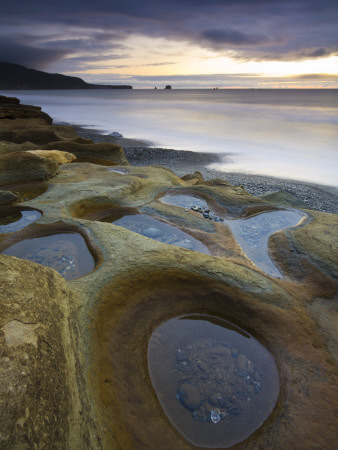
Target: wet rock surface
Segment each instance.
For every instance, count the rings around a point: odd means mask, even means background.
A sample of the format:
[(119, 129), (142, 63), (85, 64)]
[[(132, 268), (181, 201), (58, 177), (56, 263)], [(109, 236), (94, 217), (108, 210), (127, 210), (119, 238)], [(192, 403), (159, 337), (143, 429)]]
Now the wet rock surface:
[[(0, 410), (1, 446), (5, 448), (110, 448), (191, 449), (197, 447), (171, 424), (153, 389), (146, 363), (149, 338), (157, 326), (176, 315), (207, 314), (221, 317), (249, 330), (273, 354), (280, 376), (281, 394), (271, 414), (252, 435), (235, 445), (238, 449), (277, 448), (282, 450), (310, 448), (331, 449), (336, 445), (336, 404), (338, 379), (338, 314), (336, 290), (338, 277), (337, 244), (337, 215), (311, 211), (308, 220), (296, 228), (276, 233), (269, 239), (269, 251), (284, 274), (283, 279), (274, 279), (257, 268), (244, 253), (229, 228), (190, 209), (162, 203), (157, 200), (170, 191), (203, 199), (213, 215), (221, 217), (224, 211), (235, 219), (277, 207), (276, 198), (260, 199), (229, 183), (242, 185), (254, 195), (263, 195), (274, 187), (294, 194), (307, 205), (333, 211), (333, 197), (309, 186), (291, 184), (247, 176), (205, 181), (211, 172), (192, 173), (193, 158), (184, 166), (184, 152), (180, 153), (176, 171), (172, 153), (168, 152), (164, 167), (127, 165), (121, 147), (115, 152), (111, 143), (122, 145), (123, 138), (111, 138), (110, 147), (103, 146), (99, 159), (50, 167), (47, 159), (24, 153), (51, 145), (50, 150), (67, 151), (65, 143), (86, 151), (84, 160), (101, 151), (91, 140), (77, 137), (73, 127), (51, 125), (50, 120), (34, 109), (29, 119), (19, 115), (0, 119), (1, 136), (11, 139), (0, 143), (0, 157), (13, 158), (12, 165), (0, 165), (1, 191), (11, 192), (19, 198), (11, 204), (41, 211), (43, 216), (22, 230), (0, 233), (0, 248), (7, 248), (25, 238), (37, 238), (42, 228), (58, 224), (58, 233), (66, 229), (79, 230), (95, 247), (96, 270), (66, 282), (62, 270), (72, 265), (71, 243), (54, 252), (67, 260), (65, 266), (54, 266), (60, 273), (43, 265), (12, 256), (0, 255), (1, 299), (0, 335), (2, 384), (0, 397), (4, 405)], [(232, 356), (224, 354), (222, 339), (206, 337), (203, 342), (194, 340), (172, 344), (170, 357), (163, 361), (173, 375), (171, 405), (187, 423), (208, 435), (209, 429), (218, 438), (224, 427), (243, 429), (257, 414), (257, 407), (246, 417), (245, 401), (252, 406), (263, 395), (267, 382), (257, 360), (244, 348), (226, 341)], [(208, 246), (211, 256), (164, 243), (120, 227), (98, 221), (105, 208), (141, 212), (171, 224)], [(216, 372), (226, 370), (232, 384), (217, 382)], [(156, 164), (159, 151), (152, 151), (148, 160)], [(2, 215), (3, 224), (20, 216), (16, 212), (12, 218)], [(39, 249), (34, 257), (46, 256), (47, 249)], [(36, 174), (49, 182), (31, 181)], [(143, 152), (137, 150), (134, 157), (141, 161)], [(120, 172), (108, 172), (108, 163)], [(157, 335), (157, 345), (161, 346), (162, 335)], [(209, 411), (205, 421), (202, 408)], [(15, 198), (5, 193), (5, 201)], [(255, 234), (249, 229), (248, 239)], [(158, 228), (148, 224), (146, 229)]]

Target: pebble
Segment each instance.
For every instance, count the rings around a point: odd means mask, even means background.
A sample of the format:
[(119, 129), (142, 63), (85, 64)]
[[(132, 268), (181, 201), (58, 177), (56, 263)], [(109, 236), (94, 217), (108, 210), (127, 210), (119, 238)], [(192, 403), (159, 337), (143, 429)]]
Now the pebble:
[(161, 231), (158, 229), (153, 227), (149, 227), (144, 230), (142, 234), (147, 237), (152, 238), (153, 238), (157, 237), (161, 235)]
[(244, 354), (239, 354), (237, 357), (236, 364), (238, 368), (242, 370), (246, 368), (247, 364), (247, 360)]
[(179, 398), (182, 404), (183, 403), (188, 409), (192, 410), (196, 410), (200, 405), (201, 400), (200, 399), (200, 394), (197, 388), (190, 384), (185, 383), (181, 385), (178, 391)]

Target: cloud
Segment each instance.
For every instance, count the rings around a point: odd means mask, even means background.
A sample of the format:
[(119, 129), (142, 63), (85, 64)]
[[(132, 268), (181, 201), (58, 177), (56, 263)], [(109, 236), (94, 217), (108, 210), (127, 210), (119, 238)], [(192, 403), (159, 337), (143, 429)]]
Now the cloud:
[(50, 49), (47, 49), (29, 45), (9, 39), (2, 39), (0, 43), (0, 61), (22, 64), (27, 67), (42, 70), (48, 67), (50, 64), (63, 58), (70, 52), (63, 48), (56, 46)]
[[(173, 0), (169, 2), (162, 0), (148, 0), (144, 2), (137, 0), (59, 0), (55, 3), (44, 0), (11, 0), (3, 4), (1, 8), (2, 29), (1, 33), (8, 38), (8, 33), (17, 38), (11, 41), (8, 51), (3, 44), (0, 59), (40, 68), (70, 55), (75, 56), (87, 52), (89, 60), (94, 54), (105, 56), (115, 51), (122, 51), (126, 37), (132, 35), (141, 35), (153, 38), (159, 37), (196, 44), (219, 53), (230, 54), (242, 60), (277, 60), (282, 61), (321, 58), (337, 53), (337, 37), (338, 9), (336, 0), (285, 0), (281, 3), (274, 0)], [(29, 35), (35, 39), (34, 43), (28, 39)]]
[(264, 37), (259, 35), (243, 33), (243, 32), (231, 29), (209, 29), (202, 32), (201, 37), (214, 44), (223, 44), (239, 46), (246, 45), (252, 45), (263, 44), (269, 42), (269, 38)]

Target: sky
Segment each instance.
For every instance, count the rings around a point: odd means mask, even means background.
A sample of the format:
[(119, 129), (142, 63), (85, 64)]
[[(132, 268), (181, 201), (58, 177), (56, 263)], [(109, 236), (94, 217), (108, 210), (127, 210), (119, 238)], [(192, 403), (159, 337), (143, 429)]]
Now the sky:
[(338, 0), (169, 0), (56, 0), (8, 0), (0, 5), (0, 61), (12, 62), (47, 72), (78, 76), (88, 82), (108, 84), (130, 84), (137, 88), (161, 88), (168, 84), (175, 88), (338, 88)]

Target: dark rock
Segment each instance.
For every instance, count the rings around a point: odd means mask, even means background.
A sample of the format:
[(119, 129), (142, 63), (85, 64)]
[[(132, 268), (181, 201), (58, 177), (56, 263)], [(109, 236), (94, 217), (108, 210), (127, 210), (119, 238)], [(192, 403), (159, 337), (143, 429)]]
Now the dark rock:
[(34, 129), (12, 130), (0, 131), (0, 140), (12, 142), (20, 144), (21, 143), (29, 142), (40, 145), (44, 145), (57, 140), (60, 140), (60, 137), (55, 132), (52, 128), (32, 128)]
[(9, 191), (6, 191), (0, 190), (0, 205), (4, 205), (9, 204), (17, 200), (18, 198), (16, 195)]
[(181, 403), (188, 408), (188, 409), (193, 410), (197, 409), (200, 405), (201, 401), (200, 396), (200, 394), (196, 387), (190, 384), (182, 384), (179, 389), (178, 392), (180, 399)]
[(20, 104), (20, 100), (18, 98), (14, 97), (9, 97), (1, 95), (0, 96), (0, 105), (1, 103), (10, 104)]

